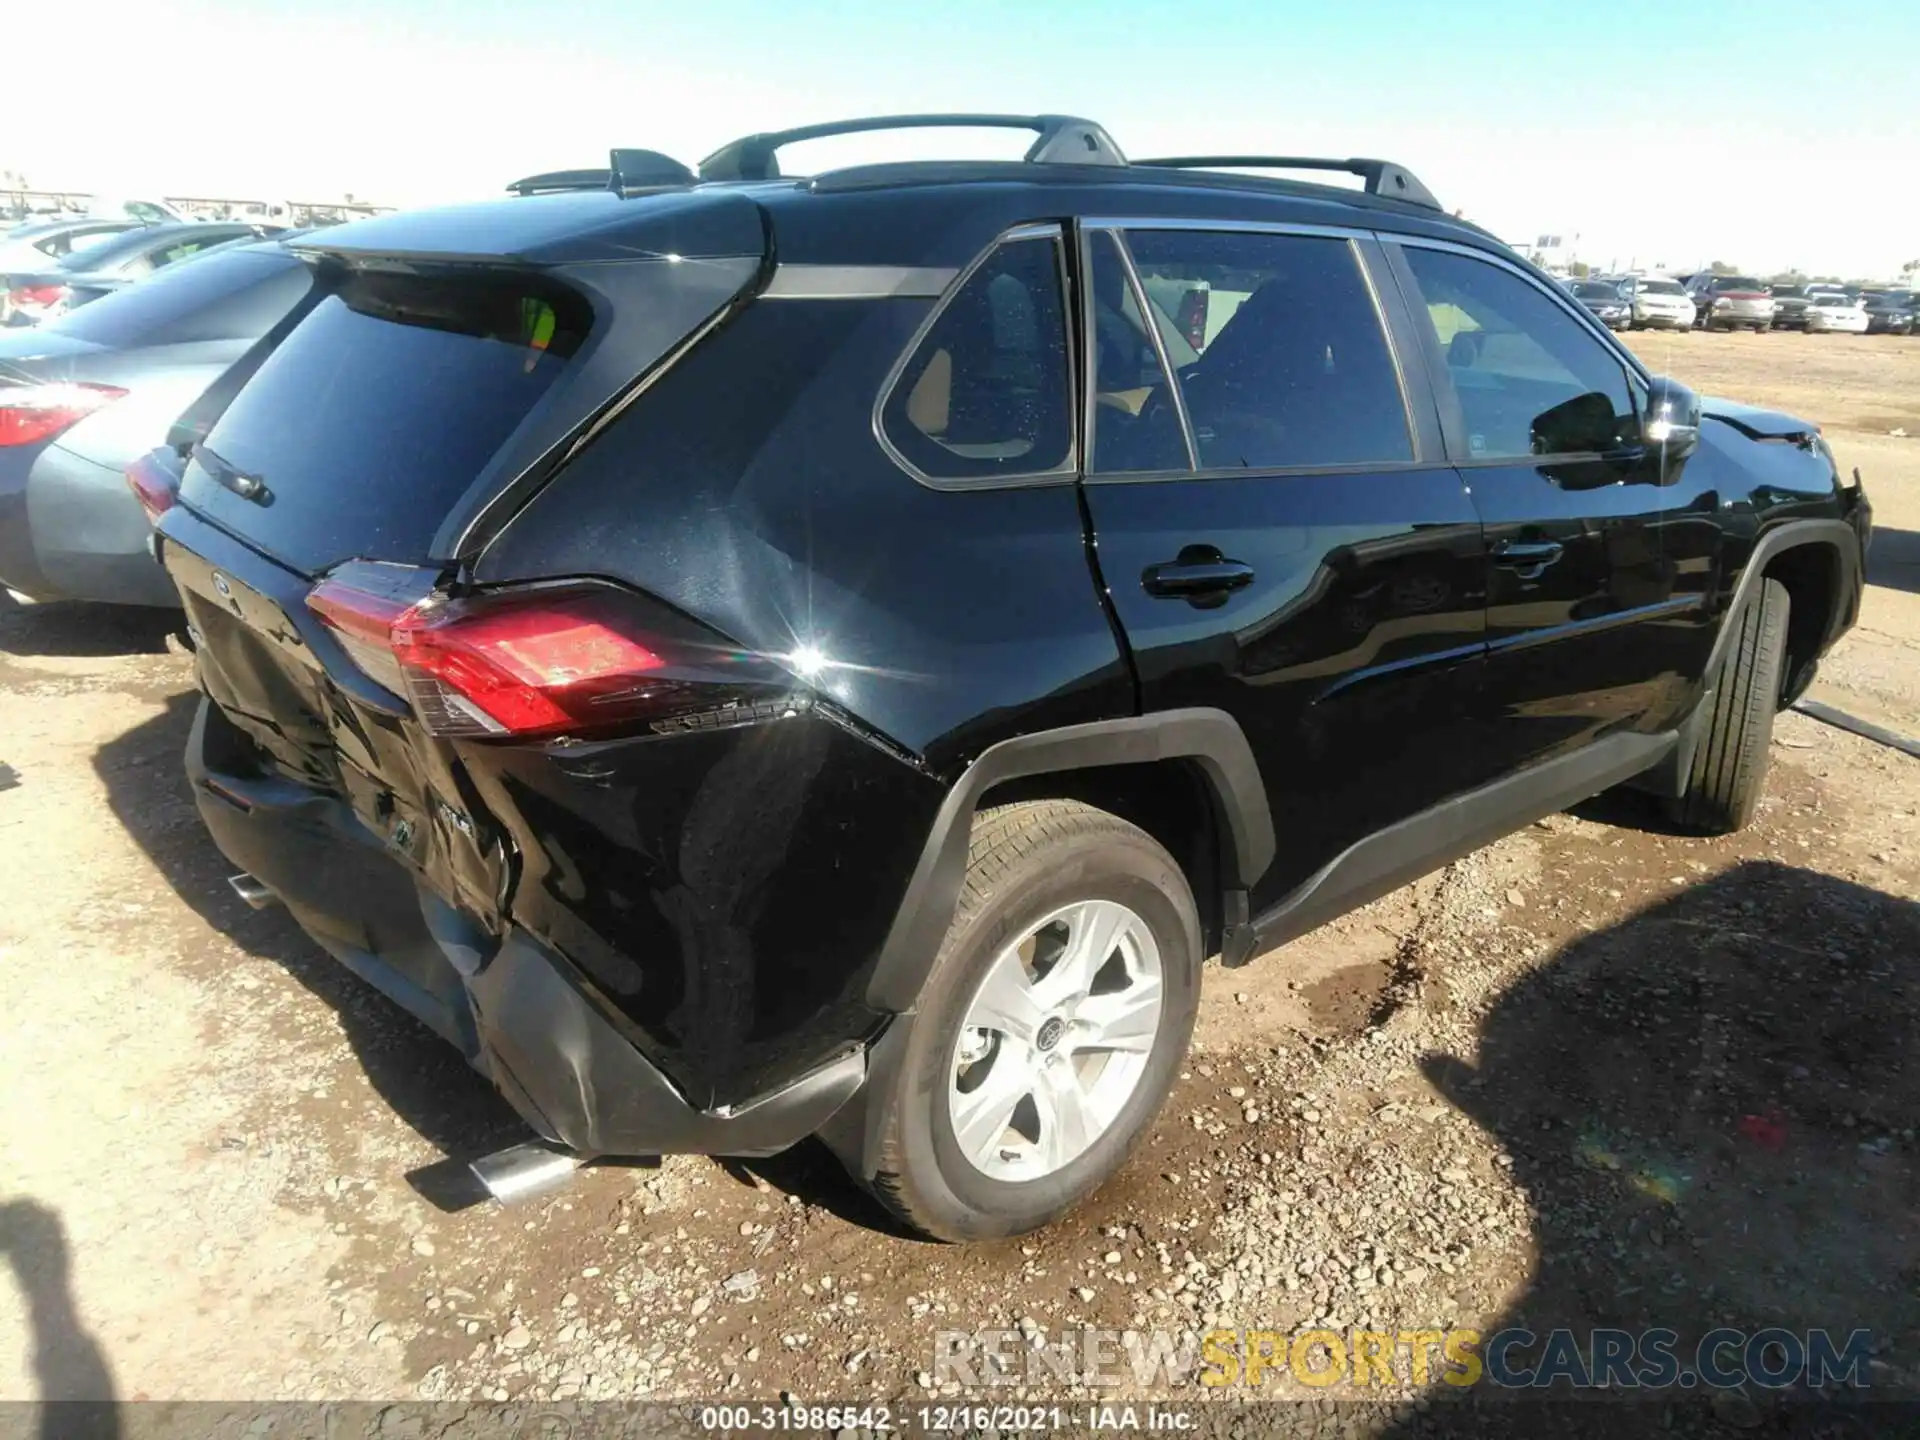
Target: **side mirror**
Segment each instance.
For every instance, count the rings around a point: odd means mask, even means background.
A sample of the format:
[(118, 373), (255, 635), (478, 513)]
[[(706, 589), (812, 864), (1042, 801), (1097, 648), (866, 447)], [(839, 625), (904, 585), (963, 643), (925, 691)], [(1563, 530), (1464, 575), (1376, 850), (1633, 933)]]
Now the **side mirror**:
[(1654, 378), (1649, 388), (1642, 425), (1642, 437), (1649, 451), (1658, 457), (1663, 480), (1672, 477), (1698, 447), (1702, 414), (1700, 397), (1695, 391), (1675, 380), (1663, 376)]

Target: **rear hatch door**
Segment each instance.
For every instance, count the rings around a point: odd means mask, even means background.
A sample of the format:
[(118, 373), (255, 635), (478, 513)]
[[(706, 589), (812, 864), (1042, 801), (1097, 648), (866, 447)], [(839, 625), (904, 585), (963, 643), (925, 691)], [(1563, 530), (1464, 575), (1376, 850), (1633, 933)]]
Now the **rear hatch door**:
[(195, 629), (203, 686), (283, 777), (348, 800), (359, 818), (454, 897), (483, 912), (500, 891), (499, 859), (451, 745), (421, 727), (405, 699), (371, 678), (304, 602), (316, 584), (345, 565), (415, 599), (456, 575), (461, 557), (541, 483), (658, 362), (755, 284), (765, 269), (765, 233), (757, 206), (737, 191), (622, 199), (609, 195), (520, 200), (344, 226), (309, 256), (325, 294), (275, 349), (197, 447), (182, 477), (179, 506), (162, 521), (163, 551)]

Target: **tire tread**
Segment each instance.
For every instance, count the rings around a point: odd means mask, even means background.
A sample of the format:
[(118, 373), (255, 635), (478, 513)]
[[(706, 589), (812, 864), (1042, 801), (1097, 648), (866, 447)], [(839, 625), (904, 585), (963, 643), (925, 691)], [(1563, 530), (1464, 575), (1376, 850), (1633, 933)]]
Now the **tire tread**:
[[(1029, 862), (1035, 852), (1069, 840), (1105, 833), (1155, 842), (1144, 831), (1115, 815), (1082, 802), (1063, 799), (1044, 799), (994, 806), (976, 813), (970, 832), (967, 870), (953, 919), (935, 960), (934, 971), (938, 972), (955, 946), (963, 940), (973, 919), (1009, 875)], [(935, 1216), (922, 1207), (907, 1176), (898, 1121), (886, 1127), (879, 1140), (876, 1171), (867, 1187), (895, 1218), (925, 1235), (940, 1236), (942, 1228)]]
[(1750, 823), (1763, 791), (1770, 755), (1772, 724), (1779, 698), (1790, 604), (1788, 593), (1779, 580), (1763, 579), (1758, 596), (1734, 619), (1734, 636), (1702, 704), (1708, 707), (1685, 792), (1671, 806), (1672, 817), (1685, 827), (1708, 833), (1731, 833)]

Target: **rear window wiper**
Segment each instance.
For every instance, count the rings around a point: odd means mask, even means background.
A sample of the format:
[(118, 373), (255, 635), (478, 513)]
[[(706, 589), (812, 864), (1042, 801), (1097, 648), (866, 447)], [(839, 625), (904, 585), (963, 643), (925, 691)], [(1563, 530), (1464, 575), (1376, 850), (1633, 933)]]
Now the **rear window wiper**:
[(272, 504), (272, 494), (261, 477), (247, 473), (234, 466), (202, 443), (195, 448), (195, 456), (209, 475), (218, 483), (243, 498), (264, 505)]

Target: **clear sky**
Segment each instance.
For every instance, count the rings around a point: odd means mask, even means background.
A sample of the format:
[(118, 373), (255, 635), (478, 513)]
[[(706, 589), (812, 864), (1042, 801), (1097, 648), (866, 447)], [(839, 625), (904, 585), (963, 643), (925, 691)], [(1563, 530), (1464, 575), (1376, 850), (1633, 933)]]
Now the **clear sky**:
[[(1886, 277), (1920, 252), (1920, 4), (1913, 0), (1550, 6), (1439, 0), (1297, 4), (1282, 0), (941, 0), (786, 0), (90, 0), (84, 47), (10, 66), (0, 88), (0, 164), (36, 184), (103, 191), (422, 202), (486, 195), (528, 171), (602, 163), (610, 145), (655, 147), (692, 162), (734, 134), (865, 113), (952, 109), (1071, 112), (1097, 118), (1134, 155), (1199, 150), (1384, 155), (1410, 166), (1442, 200), (1511, 241), (1579, 235), (1579, 257), (1603, 265), (1729, 263)], [(957, 139), (864, 137), (793, 152), (788, 169), (954, 151)]]

